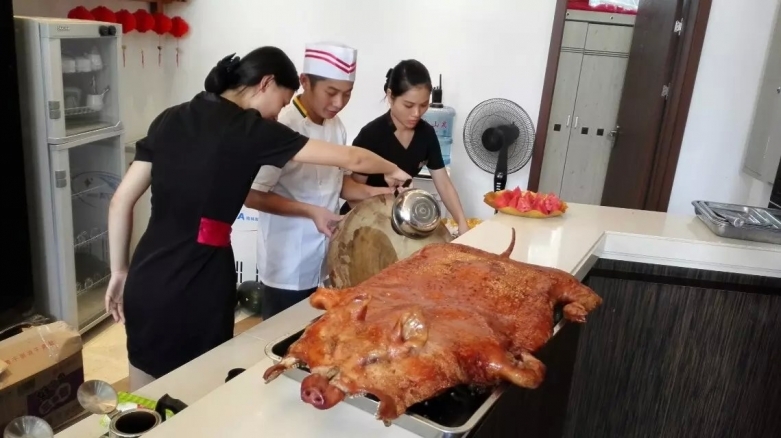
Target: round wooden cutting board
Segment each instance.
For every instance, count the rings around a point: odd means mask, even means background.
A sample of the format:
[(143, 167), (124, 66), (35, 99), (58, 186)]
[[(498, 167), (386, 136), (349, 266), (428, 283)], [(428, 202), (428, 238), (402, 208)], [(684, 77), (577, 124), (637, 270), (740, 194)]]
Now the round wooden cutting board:
[(391, 194), (368, 199), (360, 203), (348, 213), (335, 229), (326, 257), (326, 261), (332, 287), (339, 288), (352, 287), (378, 273), (384, 268), (397, 261), (405, 258), (427, 245), (433, 243), (449, 243), (454, 239), (445, 225), (440, 224), (433, 234), (423, 239), (414, 239), (401, 236), (393, 230), (391, 223), (391, 210), (394, 198)]

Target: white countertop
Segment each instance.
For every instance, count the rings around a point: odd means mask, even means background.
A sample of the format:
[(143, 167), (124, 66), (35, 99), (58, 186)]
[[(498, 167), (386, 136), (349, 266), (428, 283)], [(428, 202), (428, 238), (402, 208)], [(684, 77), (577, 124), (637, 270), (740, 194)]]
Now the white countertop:
[[(387, 428), (368, 414), (343, 402), (329, 411), (318, 411), (299, 400), (299, 383), (282, 376), (266, 386), (261, 375), (272, 362), (265, 356), (264, 349), (268, 342), (301, 328), (320, 313), (303, 302), (257, 326), (137, 392), (140, 396), (156, 399), (166, 393), (187, 403), (191, 407), (143, 437), (199, 436), (242, 437), (248, 436), (305, 437), (337, 436), (342, 437), (406, 437), (414, 435), (396, 426)], [(506, 250), (510, 237), (510, 227), (516, 228), (516, 245), (511, 255), (513, 259), (561, 269), (582, 278), (598, 258), (604, 258), (781, 278), (781, 246), (724, 239), (714, 235), (696, 217), (572, 204), (564, 217), (548, 219), (526, 219), (498, 214), (455, 241), (496, 253)], [(103, 431), (96, 417), (90, 417), (58, 434), (59, 438), (97, 438)], [(246, 372), (224, 385), (224, 379), (231, 368), (247, 368)]]

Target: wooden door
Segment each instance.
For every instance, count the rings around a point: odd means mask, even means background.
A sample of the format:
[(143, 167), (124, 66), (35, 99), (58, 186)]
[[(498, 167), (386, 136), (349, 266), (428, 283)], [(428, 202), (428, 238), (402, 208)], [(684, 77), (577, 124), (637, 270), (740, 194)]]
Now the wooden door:
[(561, 185), (571, 132), (575, 102), (578, 91), (578, 86), (588, 26), (586, 22), (567, 21), (565, 25), (553, 98), (547, 135), (547, 140), (538, 191), (546, 193), (552, 192), (557, 194), (561, 193)]
[(574, 113), (574, 120), (562, 180), (560, 196), (568, 202), (600, 205), (604, 183), (613, 142), (610, 133), (615, 125), (620, 100), (627, 67), (627, 57), (630, 47), (633, 28), (628, 26), (593, 24), (589, 24)]
[(685, 0), (644, 0), (640, 5), (636, 19), (631, 49), (617, 121), (618, 131), (608, 165), (602, 198), (602, 205), (626, 208), (643, 209), (650, 182), (658, 140), (665, 109), (681, 32), (676, 31), (676, 22), (682, 19)]

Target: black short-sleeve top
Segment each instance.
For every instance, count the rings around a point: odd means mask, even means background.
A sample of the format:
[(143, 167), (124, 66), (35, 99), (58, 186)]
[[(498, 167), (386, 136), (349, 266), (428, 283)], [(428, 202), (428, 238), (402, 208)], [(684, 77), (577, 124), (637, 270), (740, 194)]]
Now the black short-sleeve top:
[(262, 118), (259, 112), (242, 108), (230, 101), (212, 93), (202, 92), (186, 103), (167, 109), (154, 120), (149, 129), (147, 137), (137, 142), (135, 160), (152, 162), (152, 215), (149, 227), (158, 222), (177, 223), (186, 233), (197, 232), (201, 217), (232, 225), (239, 212), (253, 180), (262, 165), (272, 165), (281, 168), (305, 146), (308, 138), (275, 121)]
[[(395, 135), (396, 128), (389, 111), (365, 125), (354, 140), (353, 145), (365, 148), (394, 163), (401, 169), (413, 177), (417, 176), (425, 165), (432, 170), (440, 169), (445, 167), (438, 139), (433, 126), (421, 119), (415, 128), (411, 142), (406, 148), (400, 143)], [(368, 175), (367, 184), (376, 187), (388, 187), (383, 175)]]

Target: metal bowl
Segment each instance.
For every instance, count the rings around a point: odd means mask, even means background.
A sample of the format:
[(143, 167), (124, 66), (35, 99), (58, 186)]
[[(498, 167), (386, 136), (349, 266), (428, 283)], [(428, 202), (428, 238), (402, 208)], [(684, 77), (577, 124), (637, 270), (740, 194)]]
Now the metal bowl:
[(3, 438), (52, 438), (54, 434), (53, 430), (46, 421), (38, 417), (32, 416), (23, 416), (15, 419), (10, 422), (5, 429), (3, 434)]
[(89, 380), (81, 384), (77, 391), (77, 398), (80, 404), (83, 408), (91, 413), (99, 415), (110, 414), (117, 410), (118, 402), (118, 395), (115, 389), (109, 383), (99, 380)]
[(441, 210), (439, 205), (433, 195), (421, 189), (411, 189), (400, 193), (395, 199), (391, 211), (391, 221), (394, 231), (406, 237), (417, 239), (424, 238), (432, 234), (440, 224), (441, 214)]

